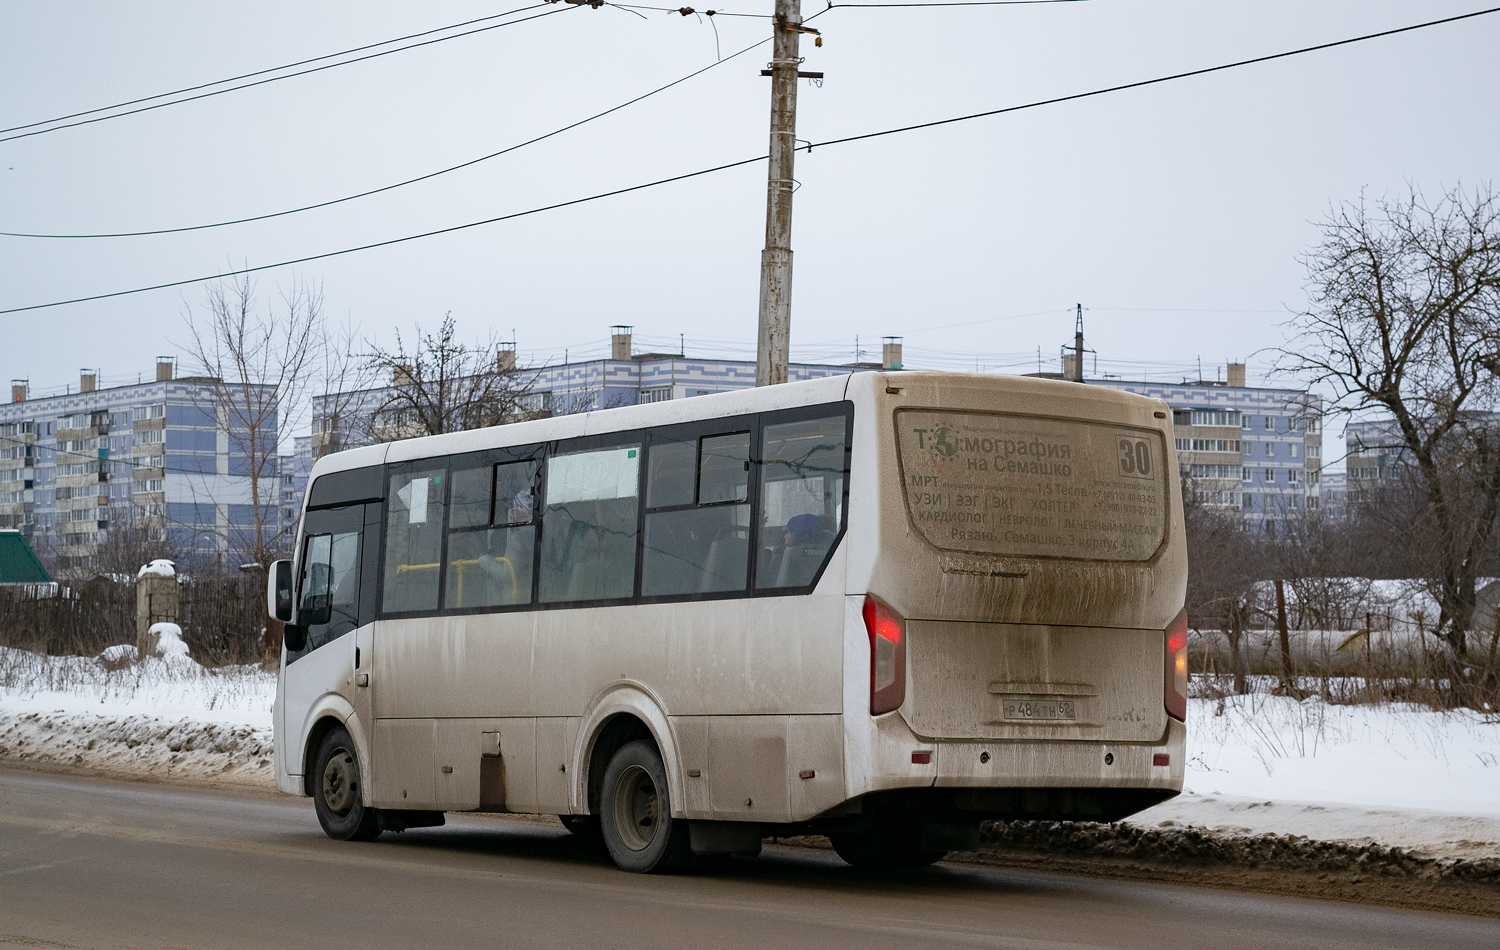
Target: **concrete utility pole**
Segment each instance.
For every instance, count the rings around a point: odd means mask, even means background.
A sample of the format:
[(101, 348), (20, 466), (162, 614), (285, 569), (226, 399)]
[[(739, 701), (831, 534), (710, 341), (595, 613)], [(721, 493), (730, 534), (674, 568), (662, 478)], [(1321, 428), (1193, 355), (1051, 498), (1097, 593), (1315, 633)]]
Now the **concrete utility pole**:
[(776, 0), (773, 28), (773, 56), (770, 71), (772, 85), (766, 237), (761, 269), (756, 386), (785, 383), (788, 374), (790, 307), (792, 279), (792, 250), (790, 245), (794, 159), (796, 140), (796, 103), (801, 25), (800, 0)]

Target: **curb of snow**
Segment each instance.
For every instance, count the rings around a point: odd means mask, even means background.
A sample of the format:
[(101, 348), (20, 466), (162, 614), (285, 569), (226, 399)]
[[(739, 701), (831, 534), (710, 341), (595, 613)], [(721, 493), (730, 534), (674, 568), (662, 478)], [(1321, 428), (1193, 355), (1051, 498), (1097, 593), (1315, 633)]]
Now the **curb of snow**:
[(0, 759), (89, 769), (130, 777), (274, 787), (272, 730), (231, 723), (210, 723), (143, 715), (102, 716), (94, 714), (25, 712), (0, 709)]
[(1029, 852), (1060, 856), (1124, 859), (1180, 867), (1234, 867), (1332, 874), (1375, 875), (1429, 883), (1461, 883), (1500, 886), (1500, 858), (1438, 858), (1366, 841), (1317, 840), (1298, 835), (1225, 833), (1197, 827), (1147, 828), (1124, 823), (1100, 824), (1026, 821), (984, 824), (979, 855), (1013, 852)]

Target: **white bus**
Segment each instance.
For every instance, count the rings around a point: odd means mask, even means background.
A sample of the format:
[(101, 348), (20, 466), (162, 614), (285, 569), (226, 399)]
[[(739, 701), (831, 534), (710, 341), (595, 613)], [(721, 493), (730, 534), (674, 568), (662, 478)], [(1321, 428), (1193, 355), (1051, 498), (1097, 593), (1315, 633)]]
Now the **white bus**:
[(1116, 820), (1177, 794), (1182, 786), (1186, 699), (1185, 551), (1178, 475), (1165, 403), (1103, 388), (1028, 378), (916, 372), (867, 373), (535, 421), (350, 450), (320, 459), (313, 470), (294, 562), (277, 562), (270, 575), (271, 613), (288, 623), (274, 715), (277, 778), (282, 791), (313, 797), (322, 828), (333, 838), (368, 840), (387, 830), (442, 824), (444, 811), (554, 814), (576, 832), (601, 836), (617, 865), (633, 872), (684, 868), (696, 854), (756, 854), (763, 836), (821, 833), (855, 866), (911, 868), (974, 845), (982, 819)]

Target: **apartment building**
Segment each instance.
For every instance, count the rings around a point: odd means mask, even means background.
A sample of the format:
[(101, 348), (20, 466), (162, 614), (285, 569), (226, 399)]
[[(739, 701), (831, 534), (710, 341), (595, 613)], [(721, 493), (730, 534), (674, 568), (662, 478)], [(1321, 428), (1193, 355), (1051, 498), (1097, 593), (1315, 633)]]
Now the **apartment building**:
[[(229, 424), (219, 400), (239, 390), (206, 377), (176, 378), (171, 358), (158, 359), (153, 380), (101, 388), (97, 371), (83, 371), (76, 389), (70, 384), (63, 393), (33, 399), (28, 380), (13, 380), (11, 403), (0, 404), (0, 527), (20, 530), (38, 550), (54, 556), (62, 567), (85, 565), (123, 518), (153, 534), (168, 537), (180, 552), (223, 556), (240, 548), (253, 525), (250, 469), (262, 445), (276, 446), (275, 418), (254, 436)], [(262, 519), (279, 530), (281, 508), (274, 504), (280, 466), (274, 455), (262, 471)]]
[(1163, 399), (1172, 409), (1176, 447), (1187, 490), (1198, 503), (1228, 511), (1236, 510), (1248, 520), (1262, 524), (1319, 510), (1322, 500), (1322, 399), (1303, 390), (1247, 386), (1244, 363), (1229, 363), (1224, 381), (1198, 381), (1169, 384), (1111, 379), (1086, 379), (1088, 385), (1105, 386)]
[[(703, 359), (670, 353), (634, 353), (632, 326), (612, 326), (610, 358), (571, 362), (520, 371), (529, 386), (520, 407), (530, 417), (572, 413), (698, 396), (755, 387), (756, 363), (752, 360)], [(392, 380), (392, 385), (358, 392), (329, 394), (314, 399), (307, 466), (317, 457), (353, 445), (420, 435), (403, 418), (379, 418), (400, 378)], [(895, 338), (886, 339), (882, 363), (834, 364), (793, 363), (788, 366), (788, 380), (796, 381), (883, 368), (901, 368), (901, 342)], [(503, 347), (497, 356), (502, 369), (515, 370), (515, 349)]]

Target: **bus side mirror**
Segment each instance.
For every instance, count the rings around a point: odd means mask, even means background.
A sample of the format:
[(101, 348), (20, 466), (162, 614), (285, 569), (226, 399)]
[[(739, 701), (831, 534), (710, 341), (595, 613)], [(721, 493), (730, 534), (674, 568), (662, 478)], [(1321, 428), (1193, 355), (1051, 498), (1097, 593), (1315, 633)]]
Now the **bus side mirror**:
[(289, 623), (292, 619), (293, 596), (292, 589), (293, 583), (292, 562), (288, 560), (278, 560), (273, 562), (268, 573), (267, 607), (269, 616), (283, 623)]

